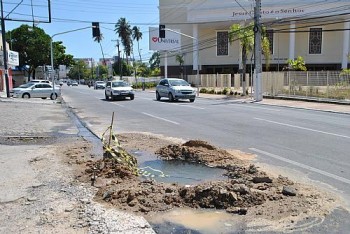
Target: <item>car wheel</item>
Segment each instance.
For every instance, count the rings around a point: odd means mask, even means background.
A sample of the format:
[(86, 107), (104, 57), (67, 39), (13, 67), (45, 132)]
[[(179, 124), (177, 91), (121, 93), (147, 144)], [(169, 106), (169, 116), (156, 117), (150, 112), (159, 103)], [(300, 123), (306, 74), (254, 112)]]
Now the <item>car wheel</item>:
[(50, 97), (51, 100), (56, 100), (58, 95), (56, 94), (58, 93), (53, 94), (53, 92)]
[(159, 101), (161, 100), (161, 97), (159, 93), (157, 91), (156, 94), (156, 100)]
[(173, 102), (174, 100), (174, 98), (171, 92), (170, 94), (169, 92), (168, 97), (170, 102)]
[(43, 100), (44, 98), (44, 100), (48, 98), (46, 97), (42, 97)]
[(105, 100), (109, 100), (109, 97), (105, 91)]
[(131, 97), (130, 95), (130, 100), (134, 100), (134, 95), (132, 95)]
[(196, 100), (194, 99), (190, 99), (189, 98), (190, 102), (194, 102)]
[(30, 98), (30, 94), (29, 93), (25, 93), (22, 95), (22, 99), (23, 98), (29, 99)]

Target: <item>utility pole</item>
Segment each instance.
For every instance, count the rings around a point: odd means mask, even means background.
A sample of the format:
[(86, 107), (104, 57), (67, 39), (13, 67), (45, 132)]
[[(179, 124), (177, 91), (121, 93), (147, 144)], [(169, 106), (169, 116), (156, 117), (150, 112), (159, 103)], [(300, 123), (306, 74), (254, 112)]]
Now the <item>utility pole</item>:
[(5, 30), (5, 21), (3, 13), (3, 1), (1, 0), (1, 26), (3, 51), (3, 63), (5, 76), (6, 90), (7, 98), (11, 97), (10, 96), (9, 84), (8, 69), (7, 49), (6, 44), (6, 40), (5, 35), (6, 37)]
[(254, 11), (254, 55), (255, 53), (254, 59), (255, 66), (254, 87), (254, 97), (255, 101), (262, 101), (262, 69), (261, 48), (261, 25), (260, 21), (261, 13), (261, 0), (256, 0), (256, 5)]
[(120, 51), (120, 46), (119, 39), (115, 40), (111, 40), (113, 41), (116, 41), (117, 42), (116, 46), (117, 46), (118, 58), (118, 62), (120, 77), (120, 81), (122, 78), (122, 71), (121, 66)]

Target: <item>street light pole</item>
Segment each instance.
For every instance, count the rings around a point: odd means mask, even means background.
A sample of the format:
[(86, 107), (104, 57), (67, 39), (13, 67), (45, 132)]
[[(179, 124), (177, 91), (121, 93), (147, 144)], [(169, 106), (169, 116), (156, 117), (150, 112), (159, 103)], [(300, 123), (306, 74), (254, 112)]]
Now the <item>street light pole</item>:
[(197, 75), (197, 82), (199, 79), (199, 67), (200, 69), (199, 60), (199, 42), (198, 38), (182, 33), (168, 28), (164, 28), (163, 30), (170, 31), (186, 37), (196, 40), (196, 45), (197, 43), (196, 49), (197, 65), (197, 72), (196, 77)]
[(89, 27), (85, 27), (72, 30), (62, 32), (54, 34), (51, 37), (50, 43), (50, 47), (51, 67), (52, 70), (50, 75), (51, 75), (53, 90), (53, 94), (55, 94), (55, 82), (54, 84), (55, 79), (53, 73), (55, 71), (54, 66), (54, 62), (53, 56), (54, 58), (53, 51), (53, 37), (55, 37), (55, 36), (69, 33), (86, 29), (94, 27), (95, 26), (87, 26)]

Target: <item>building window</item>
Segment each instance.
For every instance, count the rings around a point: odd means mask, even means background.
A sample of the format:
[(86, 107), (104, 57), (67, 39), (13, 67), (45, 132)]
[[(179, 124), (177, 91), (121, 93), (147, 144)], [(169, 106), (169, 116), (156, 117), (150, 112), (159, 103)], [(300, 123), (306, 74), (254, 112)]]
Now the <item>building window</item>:
[(271, 54), (273, 54), (274, 50), (274, 46), (273, 48), (274, 42), (274, 30), (272, 29), (268, 30), (266, 30), (266, 37), (268, 38), (269, 42), (270, 55)]
[(217, 32), (217, 56), (228, 56), (228, 42), (229, 44), (228, 35), (228, 31), (223, 31), (221, 32)]
[(322, 28), (310, 28), (309, 43), (309, 54), (321, 54), (322, 50)]

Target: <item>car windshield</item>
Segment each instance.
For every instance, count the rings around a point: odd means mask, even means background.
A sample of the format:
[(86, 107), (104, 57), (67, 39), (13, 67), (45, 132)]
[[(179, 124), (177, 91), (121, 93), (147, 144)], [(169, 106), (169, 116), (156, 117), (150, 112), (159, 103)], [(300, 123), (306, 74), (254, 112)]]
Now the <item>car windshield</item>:
[(96, 81), (96, 83), (101, 84), (105, 83), (102, 81)]
[(129, 84), (124, 82), (112, 82), (112, 87), (129, 87)]
[(173, 86), (189, 86), (189, 84), (184, 80), (169, 80), (169, 83)]
[(18, 87), (20, 88), (26, 88), (30, 87), (34, 85), (34, 83), (25, 83), (27, 84), (23, 84)]

